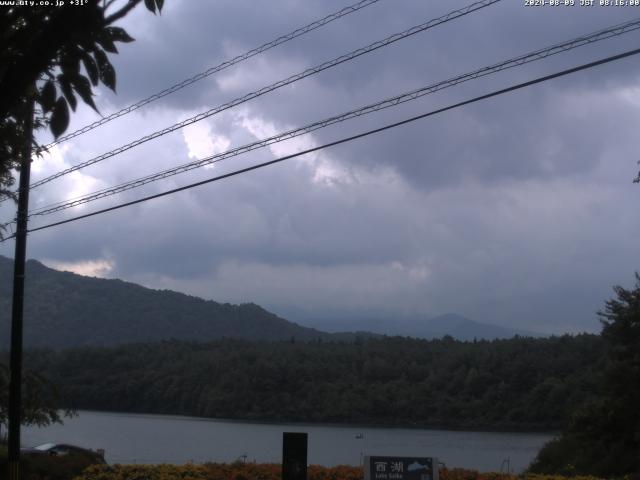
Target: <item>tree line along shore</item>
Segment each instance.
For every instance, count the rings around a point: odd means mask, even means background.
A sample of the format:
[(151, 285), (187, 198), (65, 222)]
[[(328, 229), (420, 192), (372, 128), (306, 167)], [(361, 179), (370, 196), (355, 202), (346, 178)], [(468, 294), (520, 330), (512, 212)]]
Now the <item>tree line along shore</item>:
[(174, 341), (103, 348), (78, 348), (59, 351), (38, 350), (27, 353), (26, 366), (48, 378), (60, 393), (62, 405), (68, 408), (126, 412), (188, 415), (215, 418), (275, 421), (376, 424), (498, 430), (551, 431), (562, 429), (571, 410), (596, 393), (604, 346), (601, 338), (595, 334), (544, 338), (515, 338), (508, 340), (461, 342), (448, 337), (436, 341), (399, 338), (368, 339), (351, 343), (294, 342), (260, 343), (232, 340), (197, 343)]

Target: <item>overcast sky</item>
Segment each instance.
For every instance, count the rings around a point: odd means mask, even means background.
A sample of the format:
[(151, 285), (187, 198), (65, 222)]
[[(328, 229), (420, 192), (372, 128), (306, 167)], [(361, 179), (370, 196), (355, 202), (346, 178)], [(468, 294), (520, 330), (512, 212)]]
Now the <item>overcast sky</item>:
[[(596, 312), (612, 294), (611, 285), (633, 286), (633, 272), (640, 269), (640, 186), (632, 184), (640, 157), (640, 57), (636, 56), (428, 118), (384, 133), (140, 205), (30, 234), (27, 255), (53, 267), (90, 275), (124, 279), (154, 288), (168, 288), (224, 303), (255, 302), (290, 319), (351, 317), (394, 318), (455, 312), (480, 321), (550, 333), (599, 331)], [(640, 7), (526, 7), (523, 0), (506, 0), (303, 80), (32, 191), (31, 207), (47, 205), (260, 139), (270, 135), (640, 16)], [(349, 0), (193, 1), (168, 0), (161, 17), (140, 8), (121, 23), (137, 42), (119, 45), (120, 55), (112, 57), (118, 77), (117, 95), (101, 89), (95, 101), (104, 115), (347, 5)], [(451, 0), (382, 0), (371, 6), (206, 79), (109, 124), (60, 145), (32, 165), (34, 181), (359, 47), (471, 3)], [(640, 47), (640, 33), (634, 32), (445, 90), (410, 103), (348, 122), (97, 202), (31, 221), (33, 227), (162, 191), (327, 142), (602, 57)], [(73, 116), (69, 132), (98, 119), (98, 115), (83, 106)], [(0, 254), (13, 256), (13, 242), (4, 242)], [(6, 201), (0, 209), (3, 219), (14, 216)], [(42, 131), (42, 143), (51, 137)]]

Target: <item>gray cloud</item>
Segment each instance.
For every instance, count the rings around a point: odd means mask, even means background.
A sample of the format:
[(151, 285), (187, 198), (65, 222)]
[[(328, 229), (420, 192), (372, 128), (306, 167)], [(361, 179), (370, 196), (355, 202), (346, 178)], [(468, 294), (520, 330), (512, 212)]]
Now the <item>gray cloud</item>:
[[(31, 234), (28, 256), (63, 263), (102, 261), (100, 274), (139, 282), (155, 288), (170, 288), (222, 301), (254, 301), (276, 309), (313, 311), (313, 316), (431, 314), (453, 311), (481, 320), (547, 332), (598, 330), (595, 314), (616, 283), (630, 284), (639, 253), (640, 222), (635, 212), (640, 190), (630, 182), (637, 171), (636, 127), (640, 121), (640, 67), (634, 58), (466, 107), (314, 155), (134, 207)], [(524, 8), (520, 2), (502, 2), (480, 12), (439, 27), (206, 120), (193, 129), (174, 133), (33, 191), (34, 207), (117, 183), (248, 142), (632, 18), (633, 10), (599, 8)], [(208, 4), (175, 0), (159, 18), (141, 9), (123, 23), (137, 41), (123, 46), (115, 61), (119, 79), (118, 96), (101, 91), (97, 103), (108, 112), (343, 6), (344, 2), (219, 2)], [(71, 142), (34, 167), (39, 178), (362, 45), (459, 7), (466, 2), (382, 2), (198, 84)], [(378, 114), (337, 125), (283, 145), (256, 152), (57, 215), (32, 221), (35, 226), (195, 181), (411, 116), (570, 66), (629, 49), (640, 36), (632, 34), (469, 83)], [(90, 110), (81, 107), (72, 120), (72, 130), (96, 118)], [(4, 218), (13, 215), (6, 202), (0, 208)], [(12, 246), (5, 242), (0, 253), (10, 255)]]

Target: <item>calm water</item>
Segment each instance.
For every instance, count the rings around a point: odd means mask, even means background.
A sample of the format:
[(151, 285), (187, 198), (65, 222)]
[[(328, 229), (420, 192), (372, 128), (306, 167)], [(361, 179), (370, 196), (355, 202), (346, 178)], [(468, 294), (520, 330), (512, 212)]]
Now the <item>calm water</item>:
[(450, 467), (462, 467), (488, 471), (499, 471), (503, 462), (509, 458), (511, 470), (519, 473), (528, 465), (539, 449), (551, 436), (546, 434), (466, 432), (455, 431), (327, 426), (312, 425), (258, 424), (175, 416), (129, 414), (81, 411), (78, 417), (66, 419), (64, 425), (56, 425), (41, 429), (29, 427), (22, 430), (22, 444), (30, 446), (48, 442), (70, 443), (95, 449), (104, 447), (108, 463), (140, 463), (231, 462), (246, 454), (248, 461), (279, 463), (281, 459), (282, 431), (307, 432), (309, 436), (309, 463), (330, 466), (341, 464), (359, 465), (362, 454), (379, 455), (411, 455), (434, 456)]

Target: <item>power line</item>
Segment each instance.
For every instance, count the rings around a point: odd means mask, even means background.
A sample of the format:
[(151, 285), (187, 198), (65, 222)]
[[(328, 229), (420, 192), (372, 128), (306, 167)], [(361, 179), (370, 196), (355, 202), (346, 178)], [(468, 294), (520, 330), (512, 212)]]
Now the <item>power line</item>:
[(545, 58), (566, 51), (636, 30), (640, 28), (640, 18), (626, 23), (616, 25), (526, 54), (427, 86), (408, 92), (356, 109), (291, 130), (223, 152), (104, 189), (79, 197), (41, 207), (31, 212), (30, 217), (50, 214), (113, 195), (153, 182), (227, 159), (260, 148), (318, 130), (327, 126), (415, 100), (425, 95), (474, 79)]
[(56, 173), (30, 185), (31, 189), (95, 163), (105, 160), (142, 144), (160, 137), (194, 123), (263, 95), (307, 77), (351, 60), (360, 56), (371, 52), (400, 40), (461, 17), (496, 3), (502, 0), (483, 0), (453, 11), (447, 14), (388, 37), (363, 47), (284, 79), (192, 117), (166, 128), (140, 138), (129, 143), (79, 164)]
[[(640, 53), (640, 48), (632, 50), (568, 69), (521, 83), (445, 107), (361, 133), (316, 147), (282, 157), (211, 178), (184, 186), (124, 203), (28, 230), (33, 232), (61, 225), (123, 208), (193, 188), (282, 162), (286, 160), (365, 137), (460, 107), (527, 87), (536, 84), (608, 63)], [(13, 237), (7, 237), (3, 241)]]
[(75, 131), (60, 137), (44, 147), (49, 148), (85, 133), (168, 95), (180, 90), (209, 76), (264, 52), (328, 24), (340, 18), (355, 12), (378, 2), (380, 0), (363, 0), (351, 5), (282, 36), (208, 69), (137, 102)]

